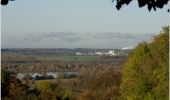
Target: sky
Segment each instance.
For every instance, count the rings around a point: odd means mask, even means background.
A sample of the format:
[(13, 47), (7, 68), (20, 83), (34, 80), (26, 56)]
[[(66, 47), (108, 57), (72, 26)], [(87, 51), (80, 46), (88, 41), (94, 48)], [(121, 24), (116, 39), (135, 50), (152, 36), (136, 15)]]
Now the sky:
[(163, 8), (165, 9), (157, 9), (157, 12), (153, 11), (149, 12), (146, 7), (142, 8), (138, 8), (138, 3), (134, 1), (128, 6), (124, 6), (119, 12), (115, 7), (115, 2), (111, 4), (112, 0), (16, 0), (14, 1), (10, 1), (8, 5), (4, 6), (1, 6), (1, 48), (113, 48), (134, 47), (139, 43), (143, 41), (148, 41), (160, 32), (163, 26), (169, 25), (169, 21), (170, 15), (167, 11), (168, 5)]

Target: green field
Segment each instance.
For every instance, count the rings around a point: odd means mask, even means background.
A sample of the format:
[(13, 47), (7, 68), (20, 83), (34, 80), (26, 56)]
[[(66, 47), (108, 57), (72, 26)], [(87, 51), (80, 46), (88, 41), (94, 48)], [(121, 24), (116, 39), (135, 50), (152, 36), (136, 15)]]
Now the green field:
[(60, 55), (62, 56), (54, 55), (33, 55), (31, 56), (35, 57), (40, 60), (51, 60), (66, 61), (94, 61), (98, 59), (98, 56), (83, 56), (69, 55)]

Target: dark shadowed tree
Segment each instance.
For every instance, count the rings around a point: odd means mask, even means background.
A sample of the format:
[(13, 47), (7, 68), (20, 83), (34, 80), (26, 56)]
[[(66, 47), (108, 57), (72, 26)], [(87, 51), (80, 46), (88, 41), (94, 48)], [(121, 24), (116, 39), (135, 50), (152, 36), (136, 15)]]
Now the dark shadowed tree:
[(15, 1), (13, 0), (1, 0), (1, 5), (7, 5), (9, 1)]
[[(140, 8), (146, 6), (147, 6), (149, 11), (151, 11), (152, 7), (153, 8), (155, 12), (157, 8), (163, 8), (164, 6), (164, 5), (168, 4), (168, 1), (170, 0), (138, 0), (138, 4)], [(126, 4), (127, 5), (131, 4), (129, 3), (133, 1), (132, 0), (116, 0), (117, 1), (116, 4), (117, 2), (116, 7), (119, 11), (121, 7)], [(112, 0), (112, 4), (113, 3), (115, 0)], [(169, 13), (169, 8), (168, 11)]]
[[(140, 8), (146, 6), (147, 5), (149, 11), (153, 8), (156, 12), (156, 8), (163, 8), (164, 6), (164, 5), (168, 4), (168, 1), (170, 0), (138, 0), (138, 3)], [(117, 0), (115, 1), (117, 1), (116, 7), (119, 11), (121, 7), (125, 4), (127, 5), (131, 3), (130, 2), (133, 0)], [(1, 0), (1, 5), (7, 5), (8, 3), (8, 1), (15, 1), (13, 0)], [(112, 0), (112, 4), (114, 1), (116, 0), (114, 0)], [(168, 11), (169, 13), (169, 8)]]

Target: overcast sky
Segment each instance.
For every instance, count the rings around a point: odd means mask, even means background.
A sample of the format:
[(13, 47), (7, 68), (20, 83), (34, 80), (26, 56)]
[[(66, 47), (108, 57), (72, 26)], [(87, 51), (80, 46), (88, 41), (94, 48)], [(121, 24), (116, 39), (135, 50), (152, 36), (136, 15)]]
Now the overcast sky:
[(146, 41), (150, 39), (161, 31), (162, 26), (169, 25), (169, 13), (167, 12), (168, 6), (165, 6), (164, 9), (159, 9), (155, 12), (153, 11), (149, 12), (146, 7), (142, 8), (138, 8), (137, 2), (132, 2), (129, 6), (125, 6), (119, 11), (116, 10), (115, 5), (110, 2), (113, 0), (17, 0), (13, 1), (11, 0), (7, 6), (1, 6), (1, 43), (1, 48), (121, 48), (129, 46), (135, 46), (142, 41)]

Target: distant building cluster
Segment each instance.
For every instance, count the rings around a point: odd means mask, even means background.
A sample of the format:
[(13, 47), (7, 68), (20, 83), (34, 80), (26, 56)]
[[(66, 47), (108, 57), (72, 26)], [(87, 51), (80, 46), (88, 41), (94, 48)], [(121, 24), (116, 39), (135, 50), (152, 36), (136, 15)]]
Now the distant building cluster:
[(26, 49), (28, 48), (24, 49), (19, 48), (13, 49), (1, 49), (1, 52), (4, 53), (16, 54), (23, 55), (34, 55), (32, 54), (37, 55), (71, 55), (84, 56), (88, 55), (86, 56), (95, 56), (93, 55), (102, 56), (122, 56), (126, 55), (124, 56), (128, 55), (128, 53), (135, 47), (125, 47), (121, 49), (101, 49), (85, 48), (78, 48), (72, 49), (64, 48), (44, 49), (36, 49), (38, 48)]
[(95, 52), (96, 55), (101, 56), (105, 55), (108, 56), (115, 56), (116, 55), (114, 50), (110, 50), (107, 52), (101, 52), (99, 51)]
[(112, 56), (116, 55), (114, 50), (109, 50), (108, 52), (104, 51), (102, 51), (90, 52), (84, 53), (80, 52), (76, 52), (76, 55), (80, 56), (83, 55), (93, 55), (104, 56), (104, 55), (108, 56)]
[(64, 76), (64, 78), (73, 78), (81, 75), (77, 72), (73, 71), (69, 71), (67, 72), (46, 72), (45, 74), (37, 72), (33, 73), (17, 73), (16, 78), (17, 76), (17, 78), (22, 80), (22, 79), (37, 80), (52, 79), (56, 79), (62, 76), (59, 74), (63, 74)]
[(106, 51), (102, 50), (95, 51), (83, 52), (76, 52), (75, 55), (80, 56), (85, 56), (90, 55), (88, 56), (92, 55), (91, 56), (95, 55), (100, 56), (126, 56), (130, 53), (131, 49), (127, 48), (121, 48), (123, 49), (118, 50), (120, 49), (114, 50), (106, 50), (108, 51), (104, 50)]
[(18, 73), (17, 76), (18, 79), (31, 79), (36, 80), (49, 79), (53, 79), (58, 78), (58, 74), (57, 73), (49, 72), (45, 73), (47, 74), (37, 73)]

